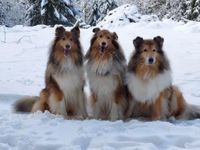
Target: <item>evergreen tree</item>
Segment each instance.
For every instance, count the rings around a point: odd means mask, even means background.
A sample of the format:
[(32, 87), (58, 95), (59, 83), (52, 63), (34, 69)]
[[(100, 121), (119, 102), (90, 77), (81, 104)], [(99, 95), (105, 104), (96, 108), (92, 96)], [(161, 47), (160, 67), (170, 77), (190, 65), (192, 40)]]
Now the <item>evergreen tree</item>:
[(76, 8), (72, 5), (72, 1), (70, 0), (42, 0), (41, 7), (41, 9), (42, 23), (48, 25), (62, 24), (67, 26), (70, 25), (74, 25), (77, 20), (75, 16), (78, 15), (78, 12)]
[(25, 19), (25, 24), (28, 25), (32, 26), (37, 25), (42, 23), (41, 20), (41, 13), (40, 15), (41, 7), (41, 0), (29, 0), (30, 6), (27, 11), (27, 13)]
[(157, 14), (160, 19), (165, 18), (169, 18), (177, 20), (189, 20), (200, 21), (200, 0), (160, 0), (161, 1), (155, 0), (130, 0), (133, 4), (137, 5), (140, 11), (144, 14)]
[(168, 0), (168, 1), (167, 5), (171, 7), (166, 7), (165, 13), (170, 17), (167, 18), (174, 18), (176, 20), (189, 20), (200, 21), (200, 0), (181, 0), (183, 1), (175, 0)]
[(147, 13), (152, 13), (159, 12), (160, 13), (159, 9), (160, 10), (161, 10), (164, 4), (165, 5), (166, 4), (166, 0), (158, 0), (160, 1), (156, 0), (148, 0), (147, 2), (149, 3), (144, 3), (146, 7), (147, 11)]
[(118, 6), (115, 0), (100, 0), (102, 1), (96, 0), (86, 0), (85, 3), (83, 12), (85, 15), (85, 21), (86, 23), (94, 26), (105, 17), (110, 10), (112, 10)]
[(30, 25), (33, 26), (39, 24), (51, 25), (52, 26), (56, 24), (62, 24), (68, 26), (68, 25), (72, 25), (77, 21), (76, 16), (80, 15), (80, 11), (72, 4), (72, 0), (29, 0), (30, 6), (27, 12), (26, 17), (26, 25)]
[(3, 5), (2, 0), (0, 0), (0, 9), (1, 7), (0, 12), (0, 25), (4, 25), (5, 12), (2, 10), (5, 10), (1, 8), (3, 8)]
[(187, 19), (192, 20), (200, 21), (200, 0), (187, 0), (183, 3), (183, 7), (184, 9), (183, 14)]
[(23, 2), (19, 0), (12, 1), (10, 0), (0, 0), (0, 24), (1, 24), (11, 27), (15, 25), (18, 25), (23, 23), (24, 21), (24, 13), (26, 9), (26, 0), (23, 0)]

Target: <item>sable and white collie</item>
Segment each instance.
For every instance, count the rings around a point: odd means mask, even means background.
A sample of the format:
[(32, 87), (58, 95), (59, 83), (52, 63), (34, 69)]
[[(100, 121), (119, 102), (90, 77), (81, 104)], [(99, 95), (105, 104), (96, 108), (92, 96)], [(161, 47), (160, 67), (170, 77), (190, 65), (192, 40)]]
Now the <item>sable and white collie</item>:
[(55, 38), (52, 46), (50, 50), (49, 57), (46, 70), (45, 79), (45, 88), (41, 92), (39, 97), (31, 97), (23, 98), (15, 103), (15, 111), (28, 112), (34, 112), (39, 110), (42, 111), (48, 110), (52, 113), (62, 115), (67, 118), (86, 118), (87, 116), (85, 102), (86, 101), (84, 91), (84, 78), (83, 57), (81, 45), (79, 40), (80, 34), (79, 26), (75, 26), (71, 31), (66, 31), (64, 27), (61, 26), (56, 28), (55, 34)]
[(126, 82), (128, 87), (129, 95), (129, 107), (126, 116), (129, 118), (136, 117), (140, 118), (141, 117), (150, 120), (163, 120), (168, 119), (172, 117), (178, 119), (190, 119), (200, 117), (200, 107), (190, 105), (186, 103), (182, 94), (177, 87), (172, 85), (172, 79), (170, 65), (168, 60), (163, 50), (163, 44), (164, 40), (161, 36), (157, 36), (152, 39), (146, 40), (140, 37), (133, 40), (133, 43), (135, 47), (135, 51), (132, 56), (128, 64), (128, 72), (126, 78)]
[(93, 29), (94, 34), (91, 40), (90, 47), (86, 55), (87, 63), (86, 67), (87, 69), (87, 74), (91, 91), (91, 95), (93, 111), (93, 116), (95, 119), (110, 120), (115, 121), (113, 120), (124, 119), (125, 111), (127, 106), (127, 102), (125, 98), (125, 92), (124, 83), (126, 67), (126, 61), (122, 50), (117, 40), (119, 38), (115, 32), (111, 33), (110, 31), (106, 30), (100, 30), (98, 27)]

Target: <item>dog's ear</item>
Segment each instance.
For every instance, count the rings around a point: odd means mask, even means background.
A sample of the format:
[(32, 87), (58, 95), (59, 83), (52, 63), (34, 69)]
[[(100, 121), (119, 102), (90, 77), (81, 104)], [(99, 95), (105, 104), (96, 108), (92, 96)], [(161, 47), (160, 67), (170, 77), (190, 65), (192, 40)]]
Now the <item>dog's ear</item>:
[(62, 26), (58, 26), (60, 27), (57, 27), (55, 31), (55, 35), (56, 37), (60, 37), (64, 36), (65, 32), (65, 28)]
[(91, 31), (94, 31), (92, 32), (96, 34), (97, 33), (100, 31), (100, 28), (96, 27), (98, 28), (95, 28)]
[(114, 31), (112, 35), (114, 40), (118, 40), (118, 36), (116, 32), (115, 33)]
[(134, 44), (136, 50), (139, 49), (144, 40), (142, 39), (144, 38), (142, 38), (138, 36), (139, 37), (137, 37), (133, 40), (133, 44)]
[(72, 34), (73, 33), (78, 37), (80, 37), (80, 33), (79, 24), (76, 24), (71, 30)]
[(159, 48), (162, 48), (163, 46), (164, 40), (165, 39), (160, 36), (157, 36), (152, 39), (155, 41)]

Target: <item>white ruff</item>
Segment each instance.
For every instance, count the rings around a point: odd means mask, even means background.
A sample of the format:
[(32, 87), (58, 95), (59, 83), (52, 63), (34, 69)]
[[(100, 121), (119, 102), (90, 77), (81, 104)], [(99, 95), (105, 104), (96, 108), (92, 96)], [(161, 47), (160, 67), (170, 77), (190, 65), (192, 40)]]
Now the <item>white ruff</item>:
[(83, 71), (83, 67), (77, 67), (72, 61), (70, 57), (69, 57), (62, 63), (61, 67), (61, 71), (65, 72), (64, 73), (60, 73), (60, 72), (54, 74), (53, 76), (60, 88), (64, 93), (66, 95), (70, 95), (74, 94), (74, 90), (81, 89), (83, 84), (84, 75)]
[(105, 61), (100, 60), (97, 62), (95, 62), (89, 65), (91, 65), (91, 68), (90, 68), (92, 72), (94, 72), (98, 74), (103, 75), (107, 73), (107, 72), (111, 70), (113, 62), (111, 58), (110, 60), (103, 60)]
[(54, 78), (62, 91), (63, 91), (65, 96), (67, 96), (74, 95), (74, 91), (76, 94), (76, 90), (81, 89), (82, 89), (83, 82), (84, 76), (83, 72), (83, 68), (79, 67), (81, 68), (74, 67), (74, 68), (67, 72), (63, 74), (59, 74), (59, 73), (54, 75)]
[[(78, 107), (79, 108), (78, 111), (82, 111), (79, 105), (78, 105), (80, 100), (83, 101), (84, 97), (81, 97), (80, 99), (80, 91), (82, 91), (83, 81), (84, 83), (83, 77), (84, 79), (83, 68), (81, 67), (77, 68), (74, 64), (74, 69), (69, 69), (72, 67), (68, 65), (66, 68), (71, 70), (67, 72), (62, 74), (57, 73), (53, 76), (62, 92), (63, 92), (64, 96), (63, 100), (59, 101), (55, 100), (56, 98), (52, 96), (50, 98), (50, 107), (51, 111), (57, 114), (61, 114), (62, 115), (67, 116), (66, 110), (68, 102), (69, 103), (70, 103), (74, 106)], [(78, 114), (84, 115), (85, 114), (81, 113)]]
[[(97, 94), (98, 104), (98, 106), (105, 105), (105, 104), (110, 107), (113, 105), (111, 104), (113, 99), (113, 93), (115, 90), (118, 84), (116, 79), (111, 75), (106, 76), (102, 76), (96, 75), (96, 70), (93, 70), (94, 68), (91, 69), (91, 65), (93, 67), (96, 65), (92, 64), (87, 64), (87, 74), (89, 81), (90, 88)], [(97, 70), (102, 72), (101, 73), (109, 70), (104, 70), (104, 68), (97, 68), (100, 70)], [(104, 67), (107, 68), (107, 67), (106, 66)], [(97, 72), (99, 73), (101, 72)]]
[(136, 77), (134, 73), (128, 73), (127, 76), (127, 82), (129, 90), (136, 101), (143, 102), (154, 102), (161, 92), (172, 84), (172, 82), (171, 71), (167, 70), (169, 71), (164, 71), (164, 73), (160, 74), (159, 74), (154, 78), (147, 80), (142, 80), (137, 77)]
[(75, 67), (77, 70), (77, 66), (74, 64), (69, 56), (65, 56), (66, 58), (66, 60), (62, 63), (61, 67), (62, 71), (71, 71), (75, 70)]

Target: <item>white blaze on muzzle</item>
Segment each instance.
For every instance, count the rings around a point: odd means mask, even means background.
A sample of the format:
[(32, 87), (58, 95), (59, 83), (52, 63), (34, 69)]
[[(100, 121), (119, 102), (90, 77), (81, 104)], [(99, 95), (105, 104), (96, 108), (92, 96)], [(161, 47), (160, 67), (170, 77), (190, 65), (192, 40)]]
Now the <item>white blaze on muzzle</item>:
[(150, 65), (155, 64), (156, 60), (155, 56), (148, 56), (147, 58), (146, 56), (145, 63), (145, 64)]

